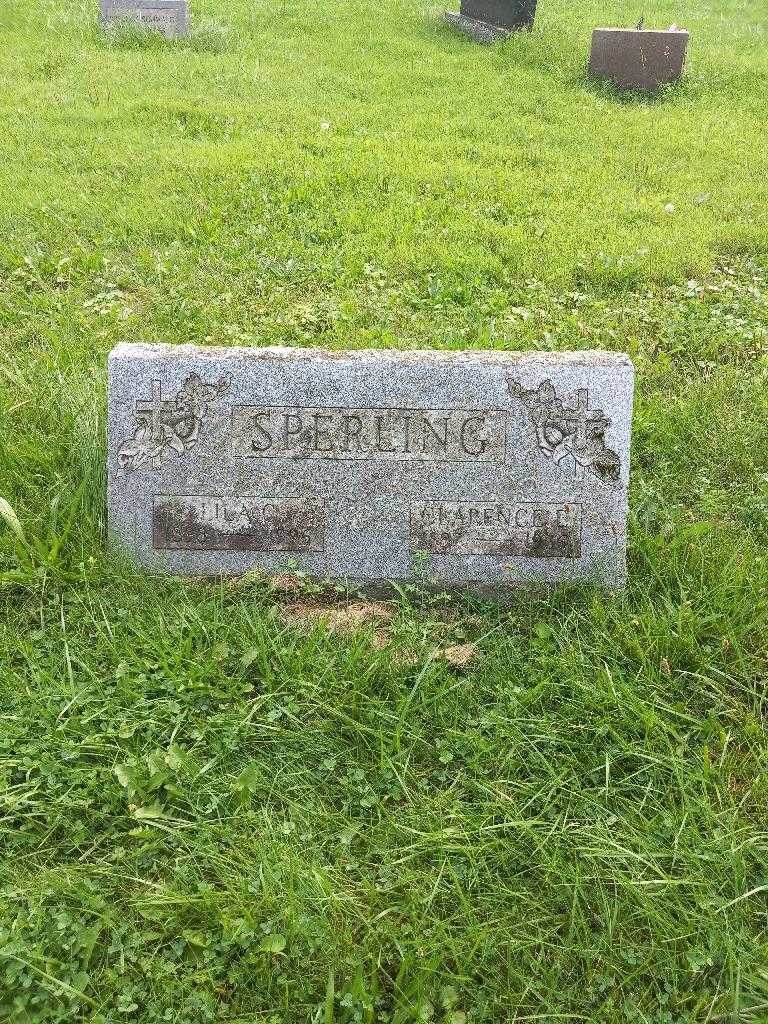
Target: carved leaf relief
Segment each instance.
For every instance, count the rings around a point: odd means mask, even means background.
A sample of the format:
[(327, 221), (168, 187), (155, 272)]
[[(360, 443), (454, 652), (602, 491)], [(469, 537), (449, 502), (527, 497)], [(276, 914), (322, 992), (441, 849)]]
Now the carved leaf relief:
[(127, 474), (149, 464), (152, 469), (159, 469), (168, 458), (181, 456), (196, 445), (203, 423), (209, 412), (209, 403), (224, 394), (230, 387), (231, 377), (227, 376), (212, 384), (205, 383), (198, 374), (194, 373), (187, 377), (174, 399), (162, 399), (162, 381), (152, 380), (152, 395), (150, 399), (136, 402), (135, 416), (136, 426), (133, 435), (121, 445), (117, 457), (120, 470)]
[(539, 449), (565, 471), (570, 470), (575, 479), (581, 479), (587, 470), (605, 481), (615, 483), (620, 480), (621, 466), (620, 457), (605, 444), (605, 433), (612, 421), (599, 409), (589, 409), (589, 390), (580, 388), (566, 405), (550, 380), (543, 380), (536, 389), (527, 390), (517, 381), (510, 377), (508, 383), (510, 395), (520, 401), (527, 408), (530, 421), (535, 430)]

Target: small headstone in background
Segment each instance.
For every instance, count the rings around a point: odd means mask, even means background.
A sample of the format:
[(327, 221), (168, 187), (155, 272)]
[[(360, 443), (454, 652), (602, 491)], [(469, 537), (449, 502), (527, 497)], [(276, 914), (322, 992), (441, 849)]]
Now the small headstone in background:
[(643, 29), (597, 28), (593, 32), (589, 65), (589, 75), (611, 81), (620, 88), (654, 93), (663, 85), (677, 82), (682, 76), (689, 37), (689, 33), (674, 26), (667, 31)]
[(122, 23), (133, 24), (158, 31), (168, 39), (184, 36), (188, 33), (189, 21), (188, 0), (101, 0), (101, 13), (102, 23), (106, 26), (112, 26)]
[(284, 348), (237, 348), (120, 344), (109, 357), (109, 523), (112, 539), (139, 563), (156, 572), (186, 575), (240, 575), (256, 568), (275, 575), (297, 568), (314, 576), (371, 584), (414, 581), (498, 593), (513, 584), (589, 580), (615, 587), (624, 583), (633, 367), (626, 355), (601, 352), (536, 353), (362, 350), (345, 352)]
[(536, 0), (461, 0), (459, 13), (446, 12), (445, 17), (450, 24), (469, 35), (477, 42), (488, 43), (500, 38), (505, 38), (512, 32), (524, 29), (532, 30), (536, 7)]

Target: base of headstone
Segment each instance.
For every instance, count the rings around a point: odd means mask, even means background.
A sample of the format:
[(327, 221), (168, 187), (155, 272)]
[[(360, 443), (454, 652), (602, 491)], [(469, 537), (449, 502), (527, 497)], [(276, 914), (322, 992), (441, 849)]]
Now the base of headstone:
[(158, 32), (167, 39), (172, 39), (187, 36), (189, 29), (189, 13), (187, 0), (101, 0), (101, 20), (105, 28), (113, 28), (120, 25), (128, 25)]
[(621, 89), (630, 89), (651, 93), (657, 92), (662, 86), (678, 82), (682, 75), (689, 37), (688, 31), (675, 29), (666, 31), (610, 28), (598, 28), (593, 31), (588, 71), (591, 76), (612, 82)]
[(450, 25), (472, 38), (476, 43), (488, 44), (499, 40), (506, 39), (512, 34), (512, 30), (484, 22), (457, 13), (445, 11), (445, 19)]

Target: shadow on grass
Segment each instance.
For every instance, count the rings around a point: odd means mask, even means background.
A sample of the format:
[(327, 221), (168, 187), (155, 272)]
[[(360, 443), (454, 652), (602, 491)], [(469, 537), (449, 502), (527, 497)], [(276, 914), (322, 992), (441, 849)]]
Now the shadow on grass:
[(197, 53), (224, 53), (231, 49), (231, 33), (228, 27), (213, 21), (207, 20), (193, 24), (187, 35), (169, 39), (155, 29), (128, 21), (123, 21), (107, 27), (96, 26), (95, 32), (98, 42), (110, 49), (132, 52), (146, 50), (154, 52), (167, 51), (185, 51)]

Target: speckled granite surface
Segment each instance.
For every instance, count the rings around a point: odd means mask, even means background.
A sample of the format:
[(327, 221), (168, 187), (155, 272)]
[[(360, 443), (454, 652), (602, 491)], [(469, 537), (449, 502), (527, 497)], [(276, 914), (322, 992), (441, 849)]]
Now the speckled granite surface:
[(615, 587), (624, 582), (633, 367), (625, 355), (599, 352), (532, 353), (363, 350), (344, 352), (281, 348), (250, 349), (121, 344), (109, 357), (109, 521), (112, 540), (152, 571), (189, 575), (238, 575), (258, 567), (275, 574), (296, 567), (319, 577), (374, 584), (409, 580), (494, 591), (519, 583), (587, 579)]

